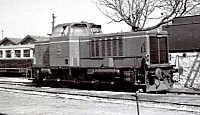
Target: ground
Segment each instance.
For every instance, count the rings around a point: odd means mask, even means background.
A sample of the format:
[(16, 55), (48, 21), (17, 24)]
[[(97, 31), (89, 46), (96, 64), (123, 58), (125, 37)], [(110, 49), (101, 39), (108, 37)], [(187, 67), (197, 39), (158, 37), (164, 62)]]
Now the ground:
[[(85, 97), (77, 99), (69, 97), (70, 98), (64, 98), (57, 95), (35, 95), (20, 93), (4, 91), (0, 91), (0, 114), (17, 115), (70, 115), (122, 115), (137, 115), (136, 106), (136, 105), (135, 101), (110, 100), (104, 99), (96, 99), (94, 98), (90, 99), (89, 97)], [(160, 114), (169, 115), (175, 115), (173, 114), (182, 115), (197, 115), (200, 113), (195, 113), (183, 111), (179, 111), (171, 109), (163, 109), (158, 106), (160, 105), (158, 105), (139, 103), (140, 114), (143, 115), (162, 115)]]

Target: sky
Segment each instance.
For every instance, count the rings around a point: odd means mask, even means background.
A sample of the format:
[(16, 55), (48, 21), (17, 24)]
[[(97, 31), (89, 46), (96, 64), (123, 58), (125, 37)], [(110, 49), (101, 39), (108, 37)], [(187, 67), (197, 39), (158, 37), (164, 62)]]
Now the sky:
[[(94, 3), (90, 0), (0, 0), (0, 32), (1, 34), (0, 39), (7, 37), (16, 38), (23, 38), (27, 35), (48, 36), (47, 33), (51, 33), (52, 25), (51, 26), (52, 18), (52, 14), (56, 15), (55, 21), (55, 25), (62, 23), (77, 22), (84, 21), (91, 22), (93, 23), (102, 25), (102, 29), (103, 33), (111, 33), (130, 31), (131, 29), (129, 26), (124, 23), (114, 23), (108, 24), (109, 21), (110, 23), (110, 19), (101, 13)], [(3, 31), (3, 37), (2, 34), (2, 29)]]

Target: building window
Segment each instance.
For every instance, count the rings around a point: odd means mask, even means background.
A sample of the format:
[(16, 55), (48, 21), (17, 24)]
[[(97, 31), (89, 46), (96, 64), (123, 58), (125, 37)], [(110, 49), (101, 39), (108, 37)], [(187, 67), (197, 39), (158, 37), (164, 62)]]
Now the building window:
[(11, 58), (11, 50), (6, 50), (6, 58)]
[(30, 50), (24, 50), (24, 57), (30, 57)]
[(20, 50), (15, 50), (15, 56), (16, 58), (20, 58), (21, 54)]
[(0, 58), (3, 58), (3, 51), (0, 51)]

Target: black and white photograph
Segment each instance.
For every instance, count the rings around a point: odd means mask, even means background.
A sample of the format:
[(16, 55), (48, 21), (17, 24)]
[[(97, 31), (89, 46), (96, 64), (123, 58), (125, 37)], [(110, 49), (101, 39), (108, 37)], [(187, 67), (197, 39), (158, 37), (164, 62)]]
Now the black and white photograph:
[(0, 115), (200, 115), (200, 0), (0, 0)]

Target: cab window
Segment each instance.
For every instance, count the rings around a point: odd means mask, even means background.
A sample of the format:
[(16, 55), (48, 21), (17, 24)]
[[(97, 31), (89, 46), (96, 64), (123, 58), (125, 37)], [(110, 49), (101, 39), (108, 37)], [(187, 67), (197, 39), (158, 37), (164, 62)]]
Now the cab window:
[(58, 26), (60, 27), (55, 27), (55, 28), (51, 36), (54, 37), (67, 36), (68, 34), (68, 26)]
[(102, 34), (101, 28), (93, 27), (91, 29), (92, 35), (97, 35)]
[(92, 25), (91, 27), (91, 31), (92, 35), (96, 35), (103, 34), (101, 30), (101, 25)]
[(81, 24), (76, 24), (78, 25), (73, 25), (70, 30), (70, 35), (73, 36), (87, 36), (88, 35), (87, 30), (87, 25)]

